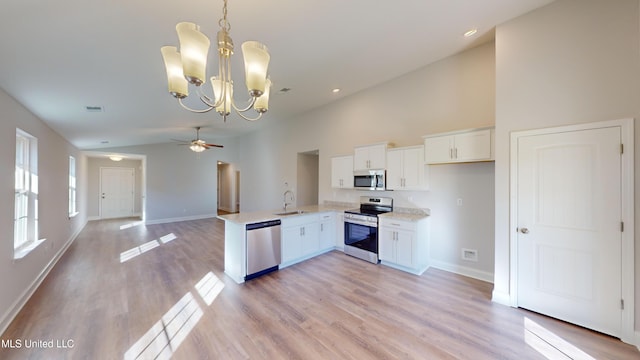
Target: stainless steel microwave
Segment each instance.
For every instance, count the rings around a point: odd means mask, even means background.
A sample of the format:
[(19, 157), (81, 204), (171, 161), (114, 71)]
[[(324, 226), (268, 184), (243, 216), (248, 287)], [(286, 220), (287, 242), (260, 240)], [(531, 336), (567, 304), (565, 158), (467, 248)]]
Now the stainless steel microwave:
[(386, 170), (366, 170), (364, 171), (354, 171), (354, 188), (362, 190), (386, 190), (385, 177)]

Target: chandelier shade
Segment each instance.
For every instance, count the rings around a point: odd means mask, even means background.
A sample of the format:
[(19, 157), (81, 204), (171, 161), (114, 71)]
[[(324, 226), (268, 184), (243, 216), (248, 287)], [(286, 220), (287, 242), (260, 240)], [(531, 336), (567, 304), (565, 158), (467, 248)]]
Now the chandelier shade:
[[(169, 92), (180, 104), (184, 109), (197, 113), (205, 113), (214, 109), (226, 119), (232, 109), (243, 118), (250, 121), (258, 120), (268, 109), (268, 104), (271, 81), (268, 77), (268, 68), (270, 60), (270, 55), (267, 47), (262, 43), (255, 41), (247, 41), (241, 45), (245, 68), (245, 82), (249, 96), (248, 105), (241, 108), (237, 107), (233, 97), (233, 82), (231, 78), (231, 62), (230, 58), (233, 54), (234, 46), (229, 32), (231, 27), (227, 19), (227, 0), (223, 0), (223, 17), (218, 21), (220, 28), (217, 34), (218, 75), (211, 77), (213, 96), (206, 95), (201, 86), (206, 82), (207, 59), (209, 50), (210, 42), (209, 38), (202, 33), (198, 25), (190, 22), (181, 22), (176, 25), (180, 47), (178, 51), (174, 46), (166, 46), (161, 48), (167, 75)], [(189, 84), (195, 85), (197, 95), (206, 108), (194, 109), (186, 105), (182, 100), (189, 95)], [(253, 108), (258, 114), (256, 118), (250, 118), (242, 114)]]
[(265, 90), (263, 94), (255, 101), (254, 108), (257, 112), (262, 113), (268, 111), (268, 104), (270, 92), (271, 84), (271, 80), (267, 77), (265, 84)]
[[(228, 115), (231, 110), (231, 103), (233, 95), (233, 81), (226, 81), (223, 84), (222, 80), (212, 76), (211, 81), (213, 90), (215, 98), (216, 104), (220, 103), (221, 104), (214, 109), (220, 114), (224, 114)], [(221, 100), (223, 96), (225, 99)]]
[(180, 52), (184, 76), (189, 82), (198, 86), (204, 84), (206, 77), (206, 66), (208, 53), (210, 44), (210, 40), (203, 34), (199, 30), (199, 26), (193, 23), (187, 22), (180, 22), (176, 27), (180, 44)]
[(172, 46), (165, 46), (161, 48), (161, 50), (164, 60), (168, 81), (168, 87), (170, 94), (177, 98), (183, 98), (188, 96), (188, 83), (184, 75), (180, 53), (178, 52), (176, 47)]
[(246, 85), (250, 94), (262, 95), (265, 91), (268, 65), (270, 60), (270, 56), (266, 46), (256, 41), (248, 41), (241, 44), (245, 66)]

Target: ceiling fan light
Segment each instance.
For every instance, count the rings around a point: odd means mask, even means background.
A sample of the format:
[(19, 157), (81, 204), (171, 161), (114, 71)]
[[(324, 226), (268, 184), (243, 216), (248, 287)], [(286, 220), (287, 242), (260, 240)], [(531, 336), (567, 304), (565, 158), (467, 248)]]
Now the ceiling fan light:
[(184, 98), (188, 96), (188, 83), (184, 76), (181, 58), (175, 46), (165, 46), (160, 49), (164, 60), (168, 82), (168, 90), (170, 94), (177, 98)]
[[(225, 89), (223, 89), (222, 80), (216, 77), (211, 77), (211, 82), (215, 98), (216, 104), (220, 104), (216, 108), (217, 112), (223, 115), (227, 115), (230, 113), (233, 94), (233, 81), (225, 81)], [(224, 96), (224, 101), (220, 100)]]
[(259, 113), (263, 113), (268, 111), (268, 104), (270, 92), (271, 85), (272, 85), (271, 81), (268, 77), (266, 80), (265, 89), (264, 93), (259, 97), (256, 100), (256, 101), (254, 105), (254, 109)]
[(210, 40), (202, 33), (199, 30), (199, 26), (193, 23), (187, 22), (181, 22), (176, 25), (176, 30), (178, 34), (180, 45), (180, 52), (184, 75), (188, 82), (199, 86), (205, 82), (206, 72), (206, 63), (210, 44)]
[(267, 47), (262, 43), (255, 41), (248, 41), (241, 44), (245, 66), (246, 86), (251, 96), (259, 96), (265, 92), (266, 80), (270, 56)]
[(191, 150), (198, 153), (201, 152), (202, 152), (206, 149), (203, 145), (199, 144), (195, 143), (197, 144), (192, 144), (190, 147)]

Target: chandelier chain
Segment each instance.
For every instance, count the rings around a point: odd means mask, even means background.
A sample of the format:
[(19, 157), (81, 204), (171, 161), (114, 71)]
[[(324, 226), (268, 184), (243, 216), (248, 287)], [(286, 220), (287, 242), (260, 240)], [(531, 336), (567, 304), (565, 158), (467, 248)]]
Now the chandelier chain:
[(228, 32), (231, 28), (230, 24), (227, 19), (227, 0), (224, 0), (223, 5), (223, 16), (219, 21), (219, 26), (224, 29)]

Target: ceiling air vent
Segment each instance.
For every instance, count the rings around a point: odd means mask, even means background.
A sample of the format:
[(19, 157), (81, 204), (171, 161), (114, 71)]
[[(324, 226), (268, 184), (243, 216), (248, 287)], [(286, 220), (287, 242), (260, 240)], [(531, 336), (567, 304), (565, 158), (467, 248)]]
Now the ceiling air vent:
[(91, 112), (94, 113), (99, 112), (103, 112), (104, 110), (102, 106), (87, 106), (85, 107), (87, 112)]

